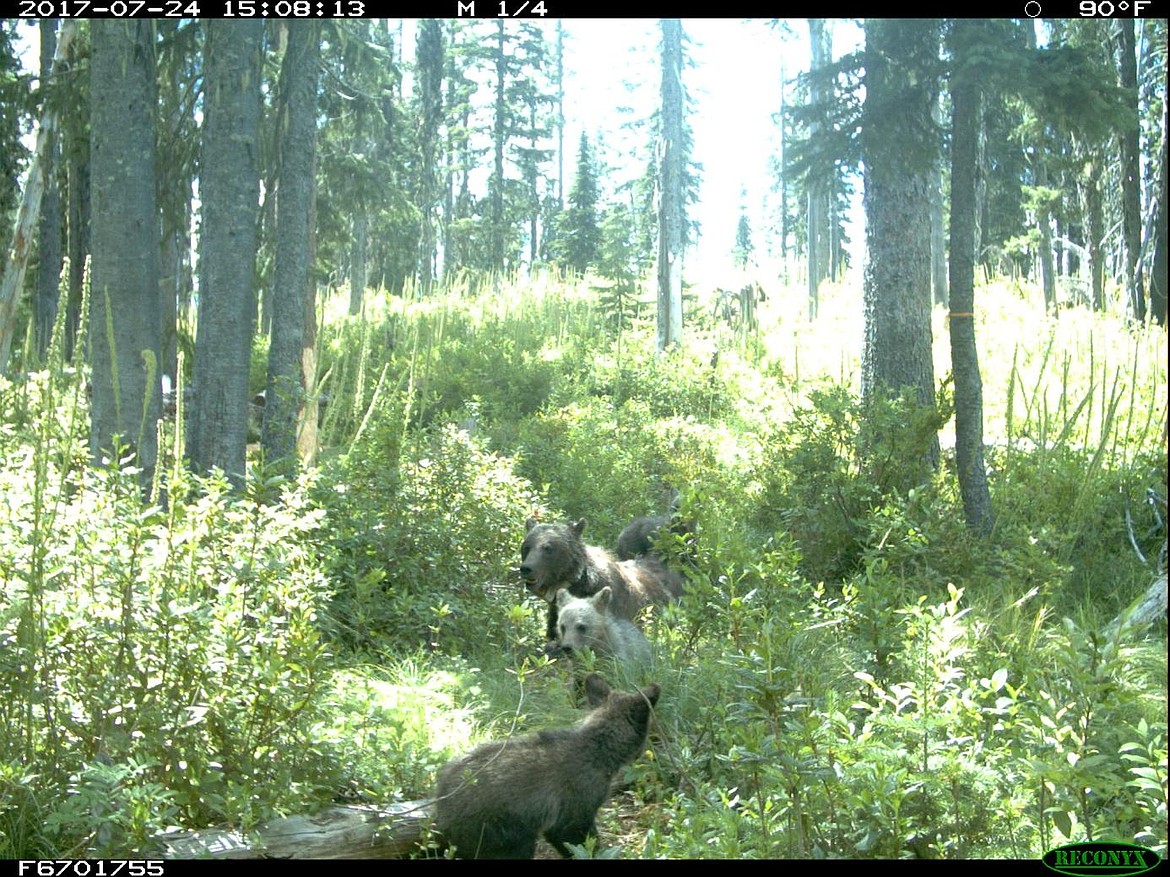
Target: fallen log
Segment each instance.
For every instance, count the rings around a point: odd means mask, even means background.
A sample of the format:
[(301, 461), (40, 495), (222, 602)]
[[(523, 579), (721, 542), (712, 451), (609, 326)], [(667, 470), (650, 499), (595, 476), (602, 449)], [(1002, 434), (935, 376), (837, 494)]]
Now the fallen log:
[(272, 820), (245, 834), (238, 831), (216, 829), (166, 832), (155, 837), (156, 847), (146, 855), (168, 859), (382, 859), (405, 858), (418, 851), (430, 830), (433, 818), (431, 800), (391, 804), (385, 807), (365, 806), (333, 806), (311, 816), (299, 815)]

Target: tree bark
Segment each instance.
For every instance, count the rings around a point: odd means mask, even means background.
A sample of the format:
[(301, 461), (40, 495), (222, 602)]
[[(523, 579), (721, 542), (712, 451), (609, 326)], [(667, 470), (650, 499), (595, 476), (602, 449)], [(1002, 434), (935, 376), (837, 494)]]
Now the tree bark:
[(1140, 130), (1139, 123), (1141, 109), (1138, 90), (1134, 25), (1133, 18), (1118, 18), (1114, 23), (1117, 42), (1118, 79), (1120, 87), (1130, 94), (1134, 113), (1132, 122), (1119, 131), (1122, 228), (1127, 309), (1129, 317), (1140, 322), (1146, 318), (1146, 305), (1139, 263), (1141, 244), (1141, 175), (1139, 153)]
[(975, 81), (976, 70), (965, 66), (965, 49), (979, 42), (980, 25), (974, 19), (956, 19), (953, 24), (954, 58), (958, 69), (952, 77), (951, 195), (950, 252), (950, 331), (956, 427), (956, 464), (966, 523), (969, 530), (982, 537), (991, 532), (993, 515), (983, 451), (982, 386), (975, 335), (974, 302), (975, 229), (977, 150), (980, 91)]
[(425, 800), (388, 805), (383, 808), (348, 806), (334, 806), (312, 816), (296, 815), (267, 822), (245, 837), (240, 832), (216, 829), (170, 832), (157, 836), (152, 847), (140, 852), (147, 858), (162, 857), (168, 859), (381, 859), (404, 858), (419, 850), (419, 845), (432, 825), (432, 802)]
[[(932, 110), (937, 94), (936, 66), (939, 41), (938, 22), (921, 20), (870, 20), (866, 24), (866, 95), (862, 138), (863, 142), (867, 259), (864, 277), (865, 337), (862, 368), (862, 396), (893, 395), (911, 387), (920, 406), (934, 407), (935, 397), (930, 314), (931, 303), (929, 207), (932, 165), (937, 155)], [(927, 463), (938, 467), (937, 437)]]
[[(3, 277), (0, 281), (0, 374), (6, 371), (16, 319), (16, 308), (27, 268), (34, 231), (38, 221), (44, 184), (44, 173), (47, 152), (58, 124), (57, 113), (47, 106), (43, 112), (32, 162), (29, 170)], [(67, 52), (77, 28), (74, 20), (67, 20), (63, 25), (57, 44), (52, 68), (57, 69), (57, 63)]]
[[(819, 167), (808, 172), (806, 187), (806, 218), (808, 318), (815, 321), (819, 308), (819, 286), (828, 274), (829, 257), (827, 244), (828, 236), (827, 217), (831, 180), (825, 178), (824, 173)], [(810, 100), (813, 105), (820, 105), (827, 99), (823, 87), (815, 76), (816, 72), (828, 62), (830, 54), (824, 19), (810, 18), (808, 22), (810, 39), (810, 73), (815, 74), (810, 91)], [(809, 137), (815, 141), (820, 129), (820, 123), (815, 121), (809, 125)]]
[(65, 360), (72, 362), (81, 324), (87, 259), (90, 249), (90, 204), (91, 190), (88, 130), (84, 120), (66, 119), (63, 126), (65, 136), (62, 141), (67, 153), (67, 178), (68, 190), (67, 203), (68, 257), (68, 291), (65, 333)]
[(278, 188), (275, 267), (272, 285), (272, 317), (262, 441), (267, 464), (296, 469), (297, 416), (304, 401), (304, 379), (302, 370), (306, 301), (309, 291), (310, 214), (316, 141), (316, 113), (320, 34), (319, 25), (312, 21), (289, 20), (286, 24), (289, 34), (282, 70), (284, 103)]
[(194, 399), (190, 411), (189, 456), (196, 471), (222, 470), (238, 489), (244, 485), (249, 401), (248, 380), (253, 330), (254, 287), (259, 190), (260, 59), (264, 24), (258, 20), (229, 21), (210, 18), (206, 23), (203, 152), (201, 180), (200, 299), (194, 361)]
[[(43, 172), (44, 182), (38, 236), (38, 265), (36, 303), (34, 310), (36, 347), (38, 355), (43, 359), (48, 350), (58, 309), (62, 255), (60, 200), (57, 182), (60, 152), (58, 131), (53, 129), (46, 145)], [(52, 73), (53, 59), (56, 53), (56, 20), (42, 19), (39, 24), (41, 40), (40, 91), (43, 106), (47, 106), (50, 94), (55, 90)]]
[(100, 220), (93, 226), (89, 334), (92, 374), (90, 451), (96, 462), (125, 444), (132, 448), (145, 485), (151, 480), (157, 456), (156, 426), (160, 413), (158, 286), (159, 282), (158, 229), (154, 172), (155, 65), (152, 22), (143, 20), (97, 19), (91, 21), (91, 150), (92, 210)]
[(417, 84), (421, 110), (419, 145), (421, 156), (419, 193), (420, 227), (417, 273), (418, 289), (421, 295), (427, 295), (435, 278), (434, 269), (436, 244), (435, 211), (438, 189), (436, 162), (439, 131), (443, 116), (442, 97), (443, 58), (444, 54), (441, 23), (436, 19), (425, 19), (419, 23), (416, 53), (418, 73)]
[(1168, 268), (1170, 261), (1168, 250), (1168, 180), (1170, 157), (1170, 144), (1167, 139), (1170, 128), (1170, 101), (1163, 100), (1163, 111), (1161, 123), (1161, 133), (1162, 151), (1160, 166), (1160, 177), (1156, 195), (1157, 203), (1154, 208), (1157, 212), (1155, 220), (1150, 291), (1150, 313), (1153, 320), (1163, 327), (1167, 325), (1167, 304)]
[(684, 242), (683, 158), (682, 25), (679, 19), (663, 19), (661, 25), (663, 38), (661, 99), (662, 129), (659, 153), (658, 199), (657, 337), (656, 346), (660, 353), (680, 343), (682, 331), (682, 262)]

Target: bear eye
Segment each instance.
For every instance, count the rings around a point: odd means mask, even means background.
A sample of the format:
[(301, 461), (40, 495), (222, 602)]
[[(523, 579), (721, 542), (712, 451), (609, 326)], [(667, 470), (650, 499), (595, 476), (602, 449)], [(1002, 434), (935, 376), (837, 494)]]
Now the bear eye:
[(582, 633), (582, 634), (586, 633), (588, 628), (585, 624), (581, 623), (577, 625), (577, 629), (578, 633)]

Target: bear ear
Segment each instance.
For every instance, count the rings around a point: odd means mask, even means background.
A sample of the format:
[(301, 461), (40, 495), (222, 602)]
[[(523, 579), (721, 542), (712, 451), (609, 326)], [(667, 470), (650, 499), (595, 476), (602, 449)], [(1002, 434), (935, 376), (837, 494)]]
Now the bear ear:
[(596, 673), (590, 673), (585, 680), (585, 687), (587, 703), (590, 707), (595, 709), (605, 703), (611, 691), (610, 687), (600, 675)]
[(577, 536), (580, 536), (583, 532), (587, 522), (585, 517), (583, 517), (570, 526)]
[(612, 597), (612, 589), (609, 585), (599, 591), (593, 596), (592, 601), (598, 612), (604, 613), (609, 605)]
[(567, 588), (562, 588), (557, 590), (555, 601), (559, 610), (574, 598)]
[(655, 683), (651, 683), (640, 691), (642, 695), (653, 707), (656, 704), (660, 696), (661, 690), (659, 685)]
[(532, 529), (537, 525), (537, 520), (533, 517), (528, 517), (525, 522), (526, 532), (530, 531)]

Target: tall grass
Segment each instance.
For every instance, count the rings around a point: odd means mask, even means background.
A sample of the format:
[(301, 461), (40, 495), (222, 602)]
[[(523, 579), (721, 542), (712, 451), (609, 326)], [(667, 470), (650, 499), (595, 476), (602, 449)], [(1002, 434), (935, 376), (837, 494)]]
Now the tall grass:
[[(1127, 542), (1125, 514), (1150, 486), (1165, 491), (1166, 334), (1072, 309), (1051, 320), (1012, 285), (980, 289), (976, 316), (997, 531), (985, 542), (966, 537), (951, 468), (922, 484), (903, 479), (922, 425), (901, 407), (867, 408), (855, 395), (863, 335), (858, 291), (826, 287), (818, 321), (806, 321), (804, 289), (770, 290), (754, 334), (719, 325), (699, 290), (689, 298), (684, 347), (658, 356), (650, 314), (617, 324), (590, 284), (543, 276), (460, 280), (424, 299), (369, 294), (358, 318), (335, 296), (322, 302), (318, 363), (325, 405), (320, 466), (295, 483), (253, 476), (244, 495), (184, 471), (180, 430), (170, 424), (154, 502), (142, 502), (131, 460), (96, 469), (87, 462), (85, 392), (55, 354), (46, 370), (0, 390), (0, 853), (13, 857), (120, 854), (143, 848), (163, 825), (242, 824), (340, 799), (424, 798), (440, 761), (483, 739), (573, 720), (571, 673), (541, 657), (544, 606), (526, 598), (513, 572), (526, 515), (588, 517), (590, 540), (608, 545), (630, 516), (662, 510), (673, 486), (698, 530), (687, 598), (650, 625), (663, 695), (648, 756), (623, 773), (625, 807), (606, 816), (607, 836), (629, 855), (719, 857), (1037, 856), (1054, 843), (1111, 836), (1166, 850), (1165, 628), (1122, 639), (1106, 623), (1149, 577)], [(936, 374), (947, 373), (946, 314), (935, 312)], [(1165, 536), (1142, 526), (1142, 545)], [(881, 446), (880, 466), (860, 451)]]

